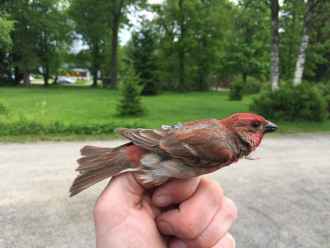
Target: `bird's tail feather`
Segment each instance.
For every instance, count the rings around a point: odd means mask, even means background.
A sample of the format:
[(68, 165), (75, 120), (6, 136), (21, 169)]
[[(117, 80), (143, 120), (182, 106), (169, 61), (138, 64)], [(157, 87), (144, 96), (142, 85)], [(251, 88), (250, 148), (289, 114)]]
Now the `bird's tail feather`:
[(80, 173), (75, 179), (70, 189), (70, 196), (74, 196), (85, 189), (105, 179), (119, 174), (124, 172), (137, 170), (135, 168), (131, 168), (129, 163), (126, 158), (125, 153), (121, 152), (121, 147), (115, 148), (105, 148), (93, 146), (86, 146), (81, 149), (81, 154), (83, 157), (79, 158), (77, 161), (79, 165), (76, 170)]

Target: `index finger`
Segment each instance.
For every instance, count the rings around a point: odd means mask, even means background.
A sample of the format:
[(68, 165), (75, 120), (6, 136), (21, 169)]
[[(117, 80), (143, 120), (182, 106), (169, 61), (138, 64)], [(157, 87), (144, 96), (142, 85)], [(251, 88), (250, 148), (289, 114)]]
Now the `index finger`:
[(156, 206), (161, 207), (166, 207), (173, 204), (177, 204), (182, 202), (189, 198), (194, 194), (197, 189), (200, 182), (200, 177), (193, 177), (195, 178), (183, 179), (176, 179), (169, 182), (161, 186), (155, 190), (152, 196), (152, 201)]

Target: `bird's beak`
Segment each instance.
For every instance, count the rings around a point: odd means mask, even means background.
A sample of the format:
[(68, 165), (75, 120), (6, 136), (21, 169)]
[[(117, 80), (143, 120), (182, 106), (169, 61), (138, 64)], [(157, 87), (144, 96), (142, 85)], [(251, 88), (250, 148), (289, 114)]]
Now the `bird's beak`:
[(277, 130), (278, 128), (279, 127), (275, 124), (269, 121), (268, 121), (267, 125), (265, 127), (265, 133), (273, 132)]

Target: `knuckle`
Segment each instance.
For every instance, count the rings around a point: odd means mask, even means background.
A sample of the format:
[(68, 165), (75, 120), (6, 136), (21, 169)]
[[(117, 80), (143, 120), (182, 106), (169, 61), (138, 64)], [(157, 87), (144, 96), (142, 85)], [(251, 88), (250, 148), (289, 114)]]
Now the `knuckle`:
[(107, 212), (107, 208), (105, 203), (101, 200), (103, 199), (98, 199), (96, 203), (94, 208), (93, 211), (94, 220), (96, 221), (103, 217), (105, 212), (106, 213)]
[(205, 185), (212, 194), (213, 198), (217, 199), (222, 202), (222, 201), (224, 197), (224, 192), (222, 188), (219, 184), (212, 180), (207, 179), (204, 180)]
[(184, 238), (189, 239), (193, 239), (197, 237), (200, 233), (200, 229), (198, 223), (196, 223), (191, 219), (187, 219), (189, 218), (185, 219), (187, 220), (181, 221), (180, 230), (181, 228), (181, 234)]
[(234, 202), (230, 199), (226, 197), (225, 196), (224, 206), (223, 208), (225, 212), (225, 214), (227, 218), (232, 220), (236, 220), (238, 216), (238, 210)]

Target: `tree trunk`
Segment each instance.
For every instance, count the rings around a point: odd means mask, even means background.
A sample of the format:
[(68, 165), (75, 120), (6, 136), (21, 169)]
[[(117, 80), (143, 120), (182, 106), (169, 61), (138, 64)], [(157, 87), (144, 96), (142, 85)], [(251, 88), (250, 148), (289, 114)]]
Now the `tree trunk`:
[(112, 31), (112, 35), (111, 54), (111, 60), (110, 77), (110, 81), (108, 86), (115, 88), (117, 84), (117, 58), (118, 40), (119, 22), (117, 21), (116, 20), (113, 24)]
[(16, 84), (19, 85), (23, 79), (23, 74), (20, 70), (18, 66), (15, 66), (14, 69), (14, 76)]
[(274, 91), (278, 89), (279, 87), (279, 4), (278, 0), (272, 0), (271, 3), (272, 23), (272, 40), (271, 61), (271, 82), (272, 90)]
[(93, 83), (92, 83), (91, 87), (97, 87), (98, 77), (98, 67), (96, 66), (94, 66), (92, 70)]
[(305, 27), (304, 26), (304, 30), (300, 46), (297, 60), (295, 70), (293, 85), (296, 86), (301, 84), (304, 70), (305, 60), (305, 56), (306, 50), (308, 46), (309, 40), (309, 36)]
[(56, 74), (53, 81), (53, 85), (57, 85), (58, 83), (58, 75), (56, 72)]
[(48, 75), (44, 75), (44, 86), (47, 87), (49, 86), (49, 76)]
[(25, 71), (23, 75), (23, 84), (26, 86), (30, 86), (31, 84), (30, 77), (30, 73), (26, 71)]
[(43, 74), (44, 80), (44, 86), (47, 87), (49, 86), (49, 69), (47, 65), (45, 67), (44, 65), (44, 70)]
[(323, 1), (313, 0), (308, 0), (305, 11), (304, 18), (303, 28), (303, 32), (299, 49), (298, 57), (297, 58), (294, 76), (293, 83), (294, 86), (300, 85), (302, 81), (304, 69), (305, 62), (306, 52), (309, 42), (309, 31), (314, 12), (315, 9), (318, 4)]
[(182, 91), (186, 90), (185, 79), (185, 48), (184, 43), (185, 33), (185, 29), (184, 18), (185, 20), (184, 12), (184, 8), (183, 3), (184, 5), (184, 0), (179, 0), (180, 19), (179, 20), (180, 31), (178, 56), (179, 66), (179, 90), (183, 90)]
[(209, 78), (209, 66), (207, 54), (208, 41), (207, 37), (208, 33), (202, 32), (201, 37), (198, 42), (199, 50), (200, 51), (198, 55), (198, 70), (197, 68), (198, 74), (198, 89), (202, 91), (205, 91), (209, 89), (208, 76)]
[(183, 91), (186, 89), (185, 82), (185, 64), (184, 62), (185, 58), (185, 54), (183, 50), (183, 48), (180, 48), (178, 56), (179, 64), (179, 89)]
[(93, 87), (97, 87), (98, 76), (99, 66), (99, 47), (97, 43), (94, 44), (93, 53), (93, 59), (92, 72), (93, 82), (91, 86)]

